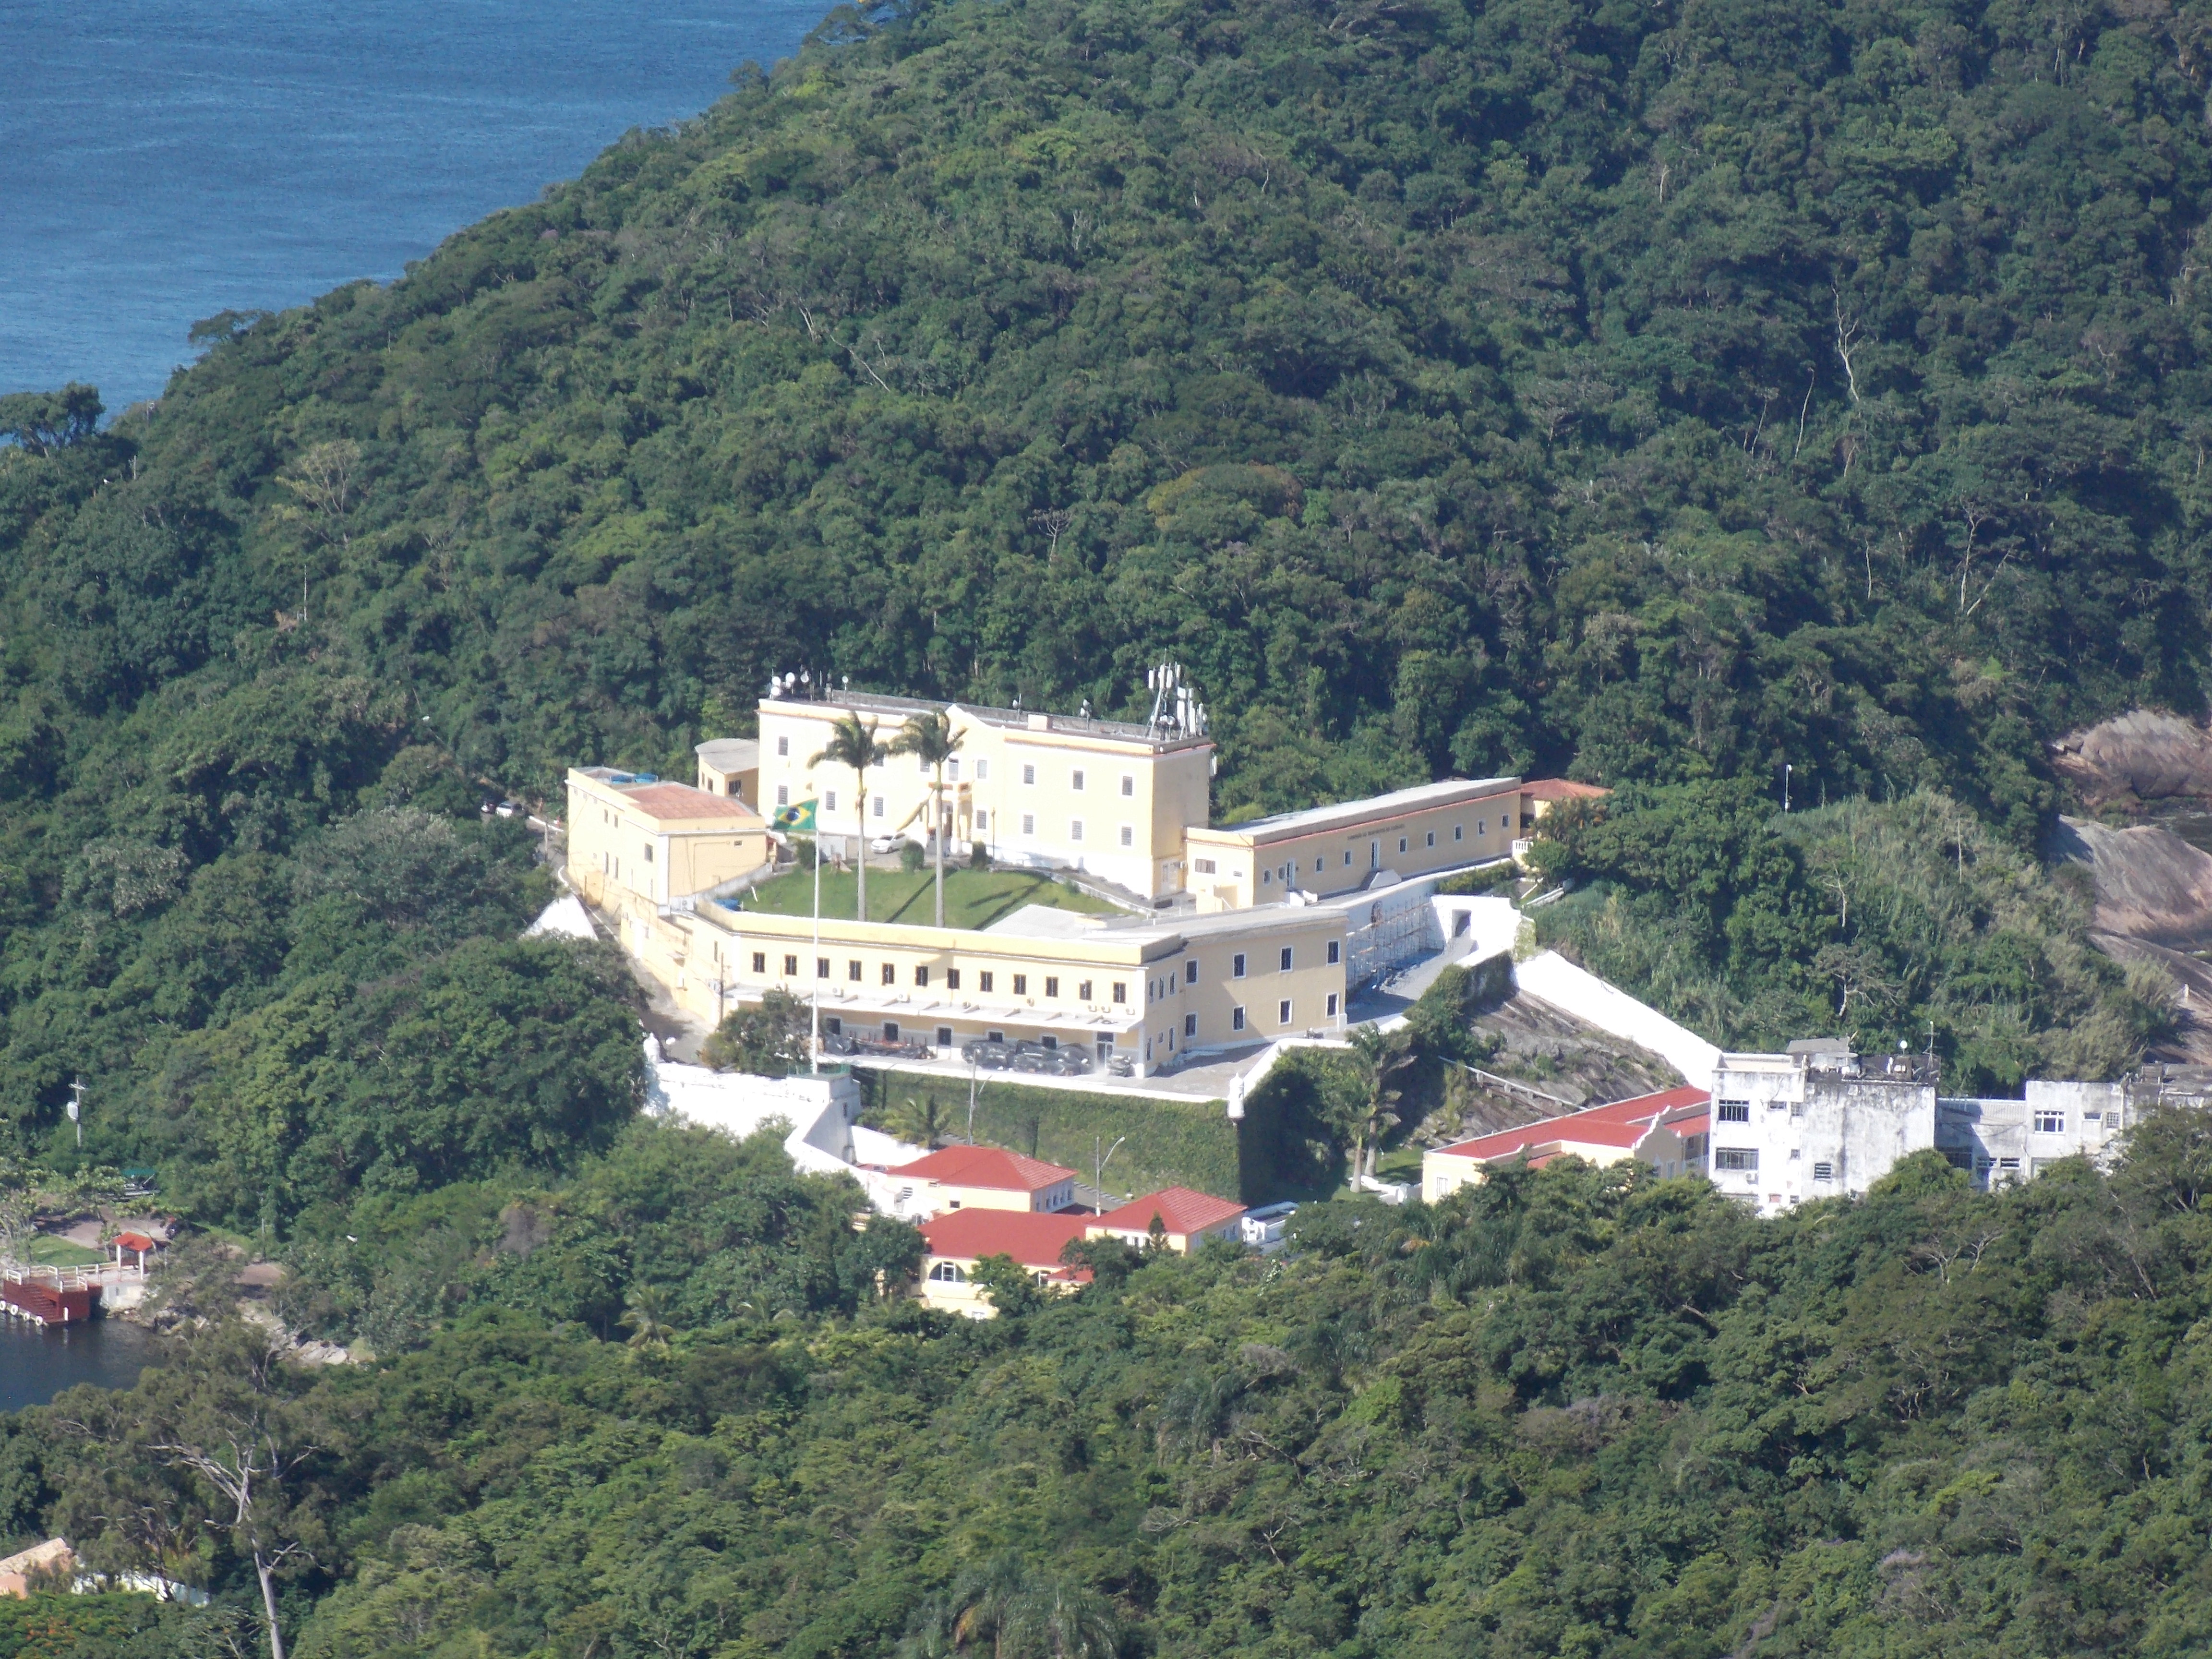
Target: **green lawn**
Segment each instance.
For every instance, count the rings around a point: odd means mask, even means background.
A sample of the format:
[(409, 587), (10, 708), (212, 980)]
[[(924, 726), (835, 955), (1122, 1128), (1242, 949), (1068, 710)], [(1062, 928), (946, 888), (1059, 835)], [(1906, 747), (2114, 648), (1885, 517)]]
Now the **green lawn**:
[[(1030, 903), (1091, 914), (1115, 914), (1115, 908), (1040, 872), (988, 871), (962, 867), (946, 871), (945, 920), (950, 927), (983, 928)], [(915, 873), (871, 868), (868, 872), (869, 921), (927, 926), (934, 921), (933, 875), (928, 871)], [(743, 896), (744, 909), (799, 916), (811, 914), (814, 876), (803, 869), (773, 878)], [(855, 916), (856, 874), (831, 869), (821, 873), (822, 915), (849, 921)]]
[(58, 1237), (41, 1234), (32, 1237), (26, 1249), (27, 1261), (36, 1266), (64, 1267), (97, 1266), (108, 1259), (104, 1252)]

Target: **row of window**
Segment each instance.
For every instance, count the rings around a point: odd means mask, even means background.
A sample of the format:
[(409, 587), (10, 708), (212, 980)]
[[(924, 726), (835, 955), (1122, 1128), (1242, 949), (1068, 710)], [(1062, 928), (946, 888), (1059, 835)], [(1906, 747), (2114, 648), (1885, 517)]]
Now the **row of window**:
[[(1087, 789), (1087, 771), (1083, 769), (1073, 769), (1070, 775), (1070, 787), (1073, 792), (1083, 793)], [(1122, 774), (1119, 780), (1119, 795), (1133, 799), (1136, 793), (1134, 775)], [(982, 782), (989, 780), (989, 763), (988, 758), (977, 758), (974, 763), (974, 781)], [(1021, 783), (1033, 787), (1036, 783), (1038, 769), (1036, 763), (1023, 764)], [(956, 756), (946, 762), (946, 775), (948, 781), (960, 781), (962, 763)], [(788, 758), (791, 753), (789, 738), (782, 735), (776, 739), (776, 752), (779, 757)], [(933, 770), (927, 761), (920, 761), (917, 768), (925, 776)]]
[[(1287, 886), (1294, 883), (1299, 865), (1294, 860), (1261, 872), (1261, 885), (1270, 885), (1278, 881)], [(1217, 872), (1213, 860), (1195, 860), (1196, 873), (1211, 874)], [(1354, 850), (1347, 847), (1341, 853), (1341, 867), (1351, 868), (1354, 860)], [(1397, 852), (1403, 855), (1410, 851), (1410, 836), (1397, 836)], [(1326, 873), (1326, 856), (1316, 856), (1313, 873), (1320, 875)], [(1451, 840), (1455, 842), (1464, 841), (1464, 825), (1451, 826)], [(1370, 842), (1370, 865), (1380, 861), (1380, 842)], [(1437, 846), (1437, 831), (1425, 832), (1425, 845), (1430, 849)], [(1477, 836), (1487, 834), (1487, 819), (1478, 819)], [(1505, 822), (1501, 818), (1501, 830)]]
[[(917, 988), (930, 988), (934, 981), (951, 992), (963, 989), (963, 970), (957, 968), (944, 969), (940, 979), (932, 980), (936, 970), (924, 963), (912, 969), (912, 984)], [(1172, 993), (1177, 982), (1172, 972), (1164, 979), (1153, 980), (1148, 986), (1149, 1000), (1156, 1001)], [(1194, 986), (1200, 982), (1200, 963), (1195, 958), (1185, 960), (1181, 983)], [(1248, 975), (1248, 955), (1237, 952), (1231, 957), (1231, 978), (1242, 979)], [(975, 990), (988, 994), (995, 989), (995, 970), (977, 971)], [(882, 963), (879, 970), (879, 984), (891, 987), (898, 984), (896, 963)], [(846, 980), (858, 983), (865, 979), (864, 963), (859, 959), (847, 959)], [(1279, 971), (1294, 971), (1295, 947), (1285, 945), (1279, 950)], [(1337, 965), (1341, 960), (1341, 941), (1329, 939), (1325, 945), (1326, 964)], [(800, 958), (797, 954), (783, 955), (781, 974), (787, 977), (799, 975)], [(765, 976), (769, 955), (764, 951), (751, 952), (751, 973)], [(1014, 972), (1011, 977), (1014, 994), (1026, 994), (1030, 975)], [(1046, 997), (1058, 997), (1060, 981), (1056, 975), (1043, 976)], [(817, 957), (816, 978), (833, 978), (830, 958)], [(1093, 981), (1086, 979), (1078, 982), (1077, 1000), (1091, 1000)], [(1126, 982), (1114, 981), (1110, 1000), (1115, 1003), (1126, 1002)]]

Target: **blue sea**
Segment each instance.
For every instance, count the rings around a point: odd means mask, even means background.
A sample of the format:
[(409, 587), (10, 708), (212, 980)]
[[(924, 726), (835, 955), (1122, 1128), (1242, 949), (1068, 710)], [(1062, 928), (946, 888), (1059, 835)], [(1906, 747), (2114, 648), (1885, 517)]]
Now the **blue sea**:
[(159, 393), (173, 368), (189, 360), (189, 325), (221, 311), (287, 307), (356, 278), (391, 279), (458, 228), (574, 173), (630, 127), (665, 125), (701, 111), (726, 90), (731, 70), (749, 58), (766, 65), (793, 51), (830, 0), (0, 0), (0, 393), (85, 380), (98, 385), (111, 411)]

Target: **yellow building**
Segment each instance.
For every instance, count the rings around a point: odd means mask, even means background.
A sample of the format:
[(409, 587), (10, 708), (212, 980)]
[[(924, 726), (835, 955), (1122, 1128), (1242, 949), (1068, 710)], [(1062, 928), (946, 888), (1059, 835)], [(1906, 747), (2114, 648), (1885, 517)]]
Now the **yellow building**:
[(1152, 725), (846, 692), (830, 702), (770, 696), (759, 704), (759, 801), (763, 811), (815, 799), (826, 850), (836, 852), (864, 819), (867, 838), (901, 834), (927, 839), (933, 771), (910, 756), (893, 756), (867, 775), (864, 814), (855, 814), (855, 775), (842, 765), (810, 763), (829, 742), (832, 723), (850, 712), (874, 724), (887, 747), (911, 714), (942, 710), (962, 744), (945, 769), (944, 811), (951, 843), (962, 848), (980, 842), (998, 861), (1090, 872), (1145, 900), (1182, 890), (1186, 828), (1207, 821), (1214, 748), (1200, 720), (1183, 714)]
[(753, 738), (717, 738), (695, 745), (698, 768), (697, 787), (708, 793), (738, 799), (758, 809), (759, 744)]
[(1452, 781), (1215, 828), (1194, 822), (1188, 832), (1188, 885), (1202, 910), (1237, 909), (1287, 898), (1293, 891), (1329, 896), (1360, 890), (1385, 871), (1402, 879), (1510, 857), (1513, 841), (1520, 832), (1522, 786), (1517, 776), (1475, 781)]
[(740, 799), (644, 775), (592, 767), (571, 769), (567, 775), (567, 868), (572, 884), (586, 901), (610, 915), (626, 946), (646, 957), (662, 911), (760, 870), (769, 860), (767, 827), (757, 812)]
[(777, 988), (820, 1004), (824, 1033), (927, 1044), (947, 1058), (973, 1038), (1083, 1047), (1100, 1061), (1119, 1054), (1141, 1076), (1196, 1051), (1236, 1047), (1286, 1036), (1333, 1035), (1344, 1029), (1347, 918), (1341, 906), (1279, 906), (1217, 915), (1096, 917), (1030, 906), (985, 931), (769, 914), (704, 898), (626, 928), (623, 940), (686, 1010), (709, 1024)]

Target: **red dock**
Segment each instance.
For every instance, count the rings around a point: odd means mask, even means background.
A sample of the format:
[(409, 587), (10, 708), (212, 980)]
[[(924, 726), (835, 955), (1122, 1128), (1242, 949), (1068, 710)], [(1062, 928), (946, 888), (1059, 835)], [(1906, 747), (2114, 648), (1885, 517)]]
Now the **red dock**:
[(10, 1315), (28, 1318), (43, 1325), (78, 1323), (91, 1319), (99, 1299), (99, 1285), (81, 1273), (48, 1270), (34, 1278), (0, 1277), (0, 1309)]

